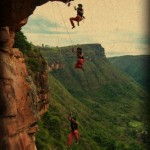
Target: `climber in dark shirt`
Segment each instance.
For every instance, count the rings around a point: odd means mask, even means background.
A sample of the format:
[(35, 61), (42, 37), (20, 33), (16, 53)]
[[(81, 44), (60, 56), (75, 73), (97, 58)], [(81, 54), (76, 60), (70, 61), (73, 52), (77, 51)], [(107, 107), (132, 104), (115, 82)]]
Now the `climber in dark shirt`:
[(73, 137), (75, 137), (76, 143), (78, 144), (79, 135), (78, 128), (78, 122), (77, 122), (75, 117), (74, 116), (73, 118), (71, 113), (68, 117), (68, 119), (70, 122), (71, 127), (71, 131), (68, 136), (68, 147), (71, 147)]
[(78, 8), (74, 7), (74, 8), (77, 12), (77, 16), (75, 17), (70, 18), (70, 22), (72, 26), (72, 29), (75, 28), (74, 22), (72, 21), (77, 21), (78, 26), (79, 26), (79, 22), (83, 20), (85, 17), (83, 16), (84, 12), (83, 7), (82, 9), (83, 5), (82, 4), (78, 4)]
[[(77, 68), (82, 69), (84, 71), (83, 65), (84, 61), (84, 55), (82, 51), (82, 48), (78, 47), (76, 51), (77, 55), (77, 61), (74, 67)], [(74, 48), (73, 51), (74, 53)]]

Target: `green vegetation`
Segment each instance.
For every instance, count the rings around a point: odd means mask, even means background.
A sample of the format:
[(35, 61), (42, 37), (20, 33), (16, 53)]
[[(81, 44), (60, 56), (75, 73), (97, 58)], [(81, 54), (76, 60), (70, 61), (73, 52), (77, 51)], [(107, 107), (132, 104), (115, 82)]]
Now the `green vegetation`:
[[(49, 65), (57, 63), (64, 64), (65, 68), (55, 69), (49, 73), (49, 80), (51, 95), (50, 99), (51, 103), (48, 112), (44, 115), (39, 123), (40, 130), (36, 135), (36, 142), (38, 150), (67, 150), (67, 136), (70, 131), (70, 124), (67, 118), (68, 114), (75, 109), (74, 115), (76, 116), (79, 123), (79, 128), (80, 136), (79, 145), (73, 144), (72, 149), (75, 150), (146, 150), (141, 138), (141, 132), (146, 129), (143, 122), (144, 110), (144, 102), (146, 98), (146, 93), (139, 84), (137, 84), (134, 80), (117, 69), (106, 59), (104, 55), (100, 55), (103, 48), (99, 44), (88, 45), (82, 45), (82, 47), (86, 53), (85, 57), (86, 61), (84, 66), (85, 72), (73, 68), (76, 61), (76, 54), (71, 52), (71, 47), (55, 48), (49, 48), (40, 51), (47, 60)], [(43, 71), (40, 64), (44, 61), (40, 53), (36, 49), (36, 47), (31, 46), (31, 51), (24, 51), (29, 69), (33, 77), (36, 71)]]
[(26, 36), (22, 33), (24, 32), (19, 31), (21, 32), (17, 32), (15, 36), (15, 40), (14, 47), (19, 48), (20, 48), (21, 51), (28, 53), (29, 51), (30, 49), (31, 51), (32, 44), (28, 42)]
[(23, 53), (26, 60), (26, 62), (30, 75), (34, 77), (35, 72), (43, 72), (41, 71), (45, 68), (43, 68), (43, 64), (46, 63), (46, 62), (42, 55), (41, 54), (36, 48), (33, 44), (28, 42), (26, 37), (23, 33), (23, 32), (20, 31), (16, 33), (14, 46), (12, 47), (16, 48), (20, 48), (18, 49)]
[(137, 56), (125, 56), (115, 57), (109, 58), (109, 61), (121, 70), (123, 71), (133, 78), (139, 83), (145, 87), (145, 88), (149, 90), (150, 86), (150, 81), (149, 77), (150, 69), (149, 65), (150, 55), (141, 55)]
[[(141, 131), (144, 130), (143, 116), (144, 112), (143, 113), (144, 102), (146, 98), (146, 94), (140, 85), (135, 82), (134, 80), (117, 69), (112, 65), (109, 62), (104, 56), (98, 55), (96, 53), (97, 50), (100, 51), (100, 49), (97, 49), (97, 45), (82, 45), (82, 47), (86, 53), (85, 57), (86, 61), (84, 66), (85, 72), (78, 70), (73, 67), (76, 61), (76, 54), (71, 52), (71, 47), (64, 47), (59, 50), (54, 50), (51, 48), (48, 50), (40, 50), (50, 64), (57, 62), (65, 64), (65, 68), (58, 69), (51, 72), (51, 80), (54, 84), (58, 84), (57, 88), (53, 89), (54, 86), (51, 82), (52, 94), (52, 99), (55, 93), (56, 99), (52, 102), (52, 106), (55, 102), (57, 105), (63, 103), (61, 107), (63, 111), (59, 111), (58, 116), (65, 116), (64, 120), (60, 117), (62, 123), (66, 124), (65, 127), (70, 128), (67, 125), (67, 115), (69, 112), (69, 107), (72, 108), (72, 103), (76, 103), (75, 107), (78, 113), (78, 119), (80, 123), (80, 134), (82, 135), (80, 140), (81, 144), (78, 145), (78, 149), (98, 149), (96, 150), (102, 149), (109, 150), (114, 149), (123, 150), (145, 150), (144, 146), (141, 141), (139, 144)], [(66, 90), (73, 98), (69, 98), (70, 101), (68, 101), (67, 94), (61, 89), (59, 93), (58, 90), (61, 87)], [(66, 145), (67, 138), (67, 133), (62, 131), (62, 141), (64, 140)], [(52, 112), (52, 109), (48, 110)], [(56, 82), (52, 81), (55, 80)]]

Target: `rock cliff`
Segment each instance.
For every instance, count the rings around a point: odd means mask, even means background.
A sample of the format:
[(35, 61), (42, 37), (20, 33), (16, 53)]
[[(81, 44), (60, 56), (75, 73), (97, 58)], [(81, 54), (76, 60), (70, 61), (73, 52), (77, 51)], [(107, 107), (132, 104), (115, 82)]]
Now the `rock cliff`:
[[(35, 133), (38, 129), (37, 122), (40, 116), (47, 110), (48, 106), (48, 76), (47, 72), (48, 70), (46, 62), (42, 61), (43, 68), (41, 72), (36, 72), (34, 75), (34, 79), (29, 75), (23, 55), (17, 48), (12, 48), (14, 42), (15, 32), (21, 29), (21, 27), (27, 23), (28, 17), (32, 14), (36, 7), (42, 5), (50, 0), (5, 0), (6, 1), (0, 1), (0, 150), (32, 150), (36, 149), (34, 138)], [(69, 1), (65, 0), (51, 0), (52, 1), (60, 1), (66, 3)]]
[(42, 68), (41, 72), (36, 72), (33, 80), (27, 70), (25, 60), (22, 53), (16, 48), (12, 48), (10, 53), (4, 52), (0, 52), (0, 66), (1, 70), (0, 77), (0, 119), (1, 124), (0, 125), (0, 149), (17, 150), (27, 149), (31, 150), (35, 149), (34, 138), (35, 133), (38, 129), (37, 122), (41, 115), (47, 111), (49, 101), (48, 100), (48, 95), (49, 91), (48, 84), (48, 68), (46, 62), (42, 61)]

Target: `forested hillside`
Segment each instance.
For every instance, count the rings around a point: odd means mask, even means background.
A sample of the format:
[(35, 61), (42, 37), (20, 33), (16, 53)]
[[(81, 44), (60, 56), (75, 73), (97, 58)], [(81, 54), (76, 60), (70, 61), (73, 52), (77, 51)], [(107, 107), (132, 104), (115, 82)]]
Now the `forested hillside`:
[[(83, 50), (86, 58), (84, 67), (85, 71), (79, 70), (74, 68), (74, 64), (76, 63), (76, 54), (72, 52), (71, 47), (55, 48), (51, 48), (48, 50), (41, 50), (42, 54), (44, 55), (47, 60), (50, 67), (50, 75), (60, 85), (54, 90), (52, 90), (52, 95), (57, 92), (60, 87), (66, 88), (68, 93), (73, 98), (67, 98), (62, 89), (58, 94), (54, 94), (60, 98), (55, 98), (58, 103), (56, 104), (64, 103), (62, 109), (67, 111), (61, 111), (61, 106), (59, 110), (60, 119), (62, 123), (66, 124), (67, 130), (69, 127), (68, 123), (66, 119), (69, 112), (72, 108), (71, 104), (75, 103), (74, 107), (78, 112), (78, 118), (81, 125), (80, 129), (81, 135), (84, 135), (84, 138), (81, 137), (81, 144), (78, 145), (78, 149), (83, 149), (88, 142), (88, 146), (84, 149), (111, 149), (130, 149), (143, 149), (141, 139), (141, 133), (144, 129), (143, 121), (144, 109), (144, 102), (146, 98), (146, 94), (140, 85), (135, 82), (134, 80), (117, 69), (110, 63), (105, 56), (104, 52), (101, 53), (104, 49), (98, 44), (90, 44), (86, 45), (82, 45)], [(67, 139), (67, 132), (63, 134), (66, 135), (66, 141)], [(53, 88), (55, 82), (50, 86)], [(61, 116), (66, 116), (65, 119)], [(68, 102), (64, 102), (65, 100)]]
[(138, 82), (146, 88), (149, 89), (150, 87), (150, 79), (149, 77), (150, 69), (149, 65), (150, 61), (150, 56), (148, 55), (141, 55), (137, 56), (125, 56), (115, 57), (109, 58), (109, 61), (121, 70), (128, 74), (128, 75), (132, 77)]
[[(40, 49), (24, 40), (22, 49), (25, 56), (29, 71), (33, 78), (35, 78), (35, 72), (42, 71), (40, 64), (45, 62), (41, 54), (47, 59), (49, 66), (49, 75), (50, 95), (51, 93), (50, 101), (51, 103), (48, 112), (44, 115), (39, 123), (39, 131), (36, 135), (36, 142), (38, 150), (63, 150), (67, 149), (67, 137), (70, 130), (70, 124), (67, 118), (71, 110), (79, 123), (80, 140), (77, 146), (74, 142), (71, 149), (75, 150), (128, 150), (145, 150), (144, 140), (141, 132), (145, 131), (144, 118), (145, 113), (144, 104), (146, 97), (146, 93), (139, 84), (138, 84), (131, 78), (115, 68), (115, 67), (111, 65), (105, 56), (104, 50), (101, 45), (95, 44), (81, 45), (85, 54), (85, 66), (84, 64), (85, 72), (75, 69), (74, 65), (76, 61), (76, 54), (72, 52), (71, 47)], [(24, 36), (20, 32), (19, 36)], [(28, 46), (30, 50), (26, 50)]]

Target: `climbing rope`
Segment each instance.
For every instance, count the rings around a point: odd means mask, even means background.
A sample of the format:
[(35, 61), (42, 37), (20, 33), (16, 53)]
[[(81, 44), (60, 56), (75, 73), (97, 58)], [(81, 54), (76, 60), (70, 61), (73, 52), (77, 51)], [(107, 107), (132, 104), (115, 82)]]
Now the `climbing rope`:
[(74, 48), (73, 41), (71, 38), (71, 37), (66, 24), (61, 10), (59, 5), (57, 1), (57, 5), (59, 10), (64, 24), (69, 38), (71, 43), (72, 48)]
[(53, 2), (52, 5), (52, 10), (55, 22), (55, 27), (57, 39), (57, 46), (59, 43), (59, 38), (57, 32), (58, 34), (58, 28), (56, 22), (56, 16), (54, 11)]
[(59, 44), (59, 37), (57, 33), (58, 33), (58, 28), (56, 22), (56, 17), (53, 4), (52, 2), (52, 9), (55, 22), (55, 27), (57, 39), (57, 46), (59, 51), (60, 49), (60, 52), (63, 56), (62, 49), (58, 46)]

